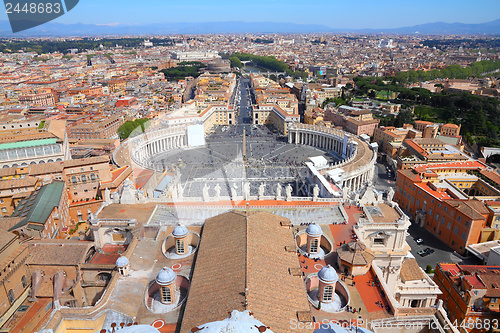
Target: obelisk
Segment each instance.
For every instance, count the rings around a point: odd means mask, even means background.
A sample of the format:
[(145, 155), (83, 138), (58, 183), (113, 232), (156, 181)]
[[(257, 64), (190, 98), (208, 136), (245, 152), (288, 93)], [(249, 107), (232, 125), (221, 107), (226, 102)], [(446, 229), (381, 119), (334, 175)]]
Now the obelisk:
[(243, 145), (242, 149), (243, 159), (244, 163), (246, 163), (246, 129), (244, 126), (243, 133)]

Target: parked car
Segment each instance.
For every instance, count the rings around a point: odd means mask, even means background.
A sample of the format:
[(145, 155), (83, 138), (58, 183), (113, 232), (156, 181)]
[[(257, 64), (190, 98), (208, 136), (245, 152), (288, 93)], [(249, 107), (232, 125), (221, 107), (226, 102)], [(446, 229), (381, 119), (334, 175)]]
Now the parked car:
[(427, 254), (431, 254), (434, 253), (434, 250), (429, 248), (427, 248), (424, 250)]
[(424, 257), (425, 256), (429, 254), (424, 250), (421, 250), (417, 252), (420, 256)]
[(424, 242), (422, 238), (417, 239), (415, 240), (418, 246), (419, 245), (423, 244), (423, 242)]

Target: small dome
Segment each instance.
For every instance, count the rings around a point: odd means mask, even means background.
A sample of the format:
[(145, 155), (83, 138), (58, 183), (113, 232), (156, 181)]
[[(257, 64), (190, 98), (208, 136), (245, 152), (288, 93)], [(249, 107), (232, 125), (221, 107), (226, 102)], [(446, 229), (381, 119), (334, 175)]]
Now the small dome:
[(188, 234), (188, 230), (185, 225), (178, 224), (174, 229), (172, 233), (172, 235), (176, 238), (180, 238), (184, 237)]
[(332, 283), (336, 282), (340, 279), (339, 278), (335, 270), (331, 265), (327, 265), (322, 268), (318, 273), (318, 277), (322, 282), (327, 283)]
[(116, 261), (116, 266), (119, 267), (124, 267), (128, 265), (129, 264), (129, 260), (124, 256), (120, 256)]
[(321, 227), (315, 223), (311, 223), (306, 229), (306, 234), (312, 237), (318, 237), (322, 235), (323, 233)]
[(171, 268), (167, 267), (163, 267), (161, 271), (158, 274), (156, 278), (156, 282), (160, 285), (168, 285), (172, 283), (176, 280), (177, 277), (175, 273)]

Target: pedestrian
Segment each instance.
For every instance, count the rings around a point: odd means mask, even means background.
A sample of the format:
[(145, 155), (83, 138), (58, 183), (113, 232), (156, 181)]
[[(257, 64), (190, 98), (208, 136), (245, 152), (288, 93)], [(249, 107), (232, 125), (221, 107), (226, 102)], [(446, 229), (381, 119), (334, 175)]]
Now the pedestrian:
[(358, 312), (361, 313), (361, 307), (360, 307)]

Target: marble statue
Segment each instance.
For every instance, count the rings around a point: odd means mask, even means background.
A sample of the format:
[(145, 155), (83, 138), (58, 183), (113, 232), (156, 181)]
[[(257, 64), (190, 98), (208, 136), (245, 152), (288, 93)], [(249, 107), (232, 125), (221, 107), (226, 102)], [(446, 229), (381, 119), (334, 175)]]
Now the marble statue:
[(111, 197), (111, 193), (109, 189), (110, 188), (106, 188), (104, 192), (105, 203), (106, 202), (108, 204), (112, 203)]
[(115, 203), (119, 203), (120, 201), (120, 196), (118, 192), (114, 192), (112, 195), (112, 202)]
[(282, 198), (282, 189), (281, 184), (278, 183), (276, 189), (276, 200), (281, 200)]
[(387, 193), (387, 200), (388, 202), (392, 202), (394, 197), (394, 193), (395, 194), (393, 189), (394, 188), (390, 187)]
[(237, 194), (237, 186), (234, 182), (231, 188), (230, 187), (231, 192), (231, 196), (233, 200), (236, 198)]
[(286, 201), (291, 201), (293, 188), (292, 187), (290, 184), (288, 184), (285, 189), (286, 195)]
[(261, 183), (259, 186), (259, 200), (262, 200), (264, 195), (265, 189), (265, 187), (264, 183)]
[(205, 182), (203, 189), (202, 188), (202, 192), (203, 200), (205, 201), (209, 201), (209, 188)]
[(345, 185), (342, 189), (342, 198), (344, 199), (348, 199), (349, 197), (349, 188), (346, 186)]
[(250, 196), (250, 183), (247, 182), (243, 185), (244, 193), (245, 200), (248, 200)]
[(220, 198), (221, 188), (219, 184), (215, 184), (217, 185), (214, 187), (215, 195), (215, 196), (218, 200), (219, 196)]
[(318, 185), (316, 183), (313, 189), (313, 201), (317, 201), (317, 200), (319, 196), (320, 190)]

